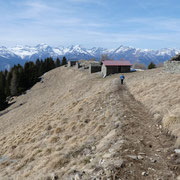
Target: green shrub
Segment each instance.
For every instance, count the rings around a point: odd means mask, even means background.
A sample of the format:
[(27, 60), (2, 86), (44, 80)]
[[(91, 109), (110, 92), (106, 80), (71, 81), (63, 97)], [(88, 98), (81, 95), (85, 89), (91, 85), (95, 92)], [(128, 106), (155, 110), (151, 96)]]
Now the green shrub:
[(156, 65), (152, 62), (148, 65), (148, 69), (151, 69), (156, 68)]

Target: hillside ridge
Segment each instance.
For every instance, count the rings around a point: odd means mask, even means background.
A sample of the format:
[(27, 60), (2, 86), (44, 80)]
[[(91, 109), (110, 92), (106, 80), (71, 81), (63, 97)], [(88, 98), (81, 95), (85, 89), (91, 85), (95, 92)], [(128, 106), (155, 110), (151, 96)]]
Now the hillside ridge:
[(42, 77), (42, 81), (33, 86), (27, 93), (16, 98), (14, 104), (8, 108), (9, 112), (0, 117), (0, 178), (6, 180), (13, 179), (36, 179), (40, 180), (51, 179), (55, 177), (59, 179), (69, 179), (74, 178), (78, 179), (109, 178), (115, 177), (125, 179), (162, 179), (170, 179), (174, 180), (179, 174), (179, 170), (175, 160), (176, 155), (172, 148), (175, 141), (156, 126), (156, 121), (144, 106), (133, 97), (129, 90), (128, 80), (133, 74), (125, 74), (127, 81), (124, 86), (120, 86), (119, 75), (114, 75), (103, 79), (99, 73), (89, 74), (88, 71), (71, 68), (60, 67), (47, 73)]

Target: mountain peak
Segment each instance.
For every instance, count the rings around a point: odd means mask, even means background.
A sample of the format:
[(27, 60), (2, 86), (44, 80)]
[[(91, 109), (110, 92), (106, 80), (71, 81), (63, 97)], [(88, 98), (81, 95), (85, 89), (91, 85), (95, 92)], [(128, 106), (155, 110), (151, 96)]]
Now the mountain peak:
[(0, 49), (8, 49), (4, 46), (0, 46)]
[(71, 49), (82, 49), (81, 45), (77, 45), (79, 44), (75, 45), (72, 45), (68, 48)]
[[(26, 62), (22, 60), (29, 60), (34, 61), (38, 58), (40, 58), (44, 59), (51, 56), (51, 57), (55, 58), (60, 57), (60, 59), (64, 56), (65, 56), (69, 59), (88, 59), (95, 58), (98, 60), (100, 59), (102, 54), (106, 54), (111, 58), (118, 60), (122, 58), (131, 61), (131, 63), (138, 61), (143, 64), (148, 65), (150, 61), (154, 61), (155, 63), (162, 62), (169, 59), (179, 53), (180, 53), (180, 50), (171, 48), (165, 48), (158, 50), (143, 49), (137, 48), (121, 45), (118, 48), (114, 49), (107, 49), (100, 47), (95, 47), (87, 49), (78, 44), (77, 45), (73, 45), (69, 47), (65, 47), (61, 46), (57, 47), (52, 47), (48, 45), (45, 43), (41, 43), (35, 46), (28, 46), (16, 45), (15, 47), (7, 48), (5, 46), (1, 46), (0, 49), (0, 60), (2, 60), (4, 58), (8, 59), (13, 64), (15, 57), (19, 60), (21, 59), (21, 61)], [(7, 65), (7, 61), (3, 62), (3, 63), (0, 61), (0, 66), (2, 67), (1, 69)], [(23, 62), (19, 62), (17, 63), (21, 63)]]

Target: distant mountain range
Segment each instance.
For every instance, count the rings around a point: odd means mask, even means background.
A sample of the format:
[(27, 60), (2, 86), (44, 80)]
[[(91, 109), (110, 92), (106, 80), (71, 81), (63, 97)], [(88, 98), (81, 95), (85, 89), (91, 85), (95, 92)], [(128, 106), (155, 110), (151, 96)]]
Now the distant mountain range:
[(14, 65), (14, 64), (18, 64), (18, 63), (23, 65), (26, 61), (34, 61), (38, 58), (40, 59), (44, 59), (47, 57), (53, 57), (54, 59), (58, 57), (61, 59), (64, 55), (68, 59), (84, 59), (89, 60), (87, 59), (95, 58), (96, 60), (100, 60), (102, 54), (106, 54), (112, 59), (116, 60), (123, 59), (128, 60), (132, 63), (137, 62), (147, 65), (152, 61), (156, 64), (163, 62), (180, 53), (180, 49), (163, 48), (165, 49), (155, 50), (141, 49), (137, 48), (129, 47), (121, 45), (120, 47), (113, 49), (107, 49), (98, 47), (94, 47), (90, 49), (84, 48), (79, 45), (72, 46), (68, 47), (52, 47), (46, 44), (40, 44), (36, 46), (21, 46), (9, 47), (9, 48), (2, 46), (0, 48), (0, 70), (8, 69)]

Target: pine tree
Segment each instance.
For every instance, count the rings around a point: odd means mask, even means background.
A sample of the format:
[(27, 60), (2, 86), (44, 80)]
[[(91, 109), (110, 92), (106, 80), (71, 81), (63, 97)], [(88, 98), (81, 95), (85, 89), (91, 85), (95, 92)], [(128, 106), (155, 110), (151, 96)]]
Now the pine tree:
[(5, 86), (5, 76), (3, 72), (0, 72), (0, 110), (3, 110), (6, 106), (7, 105), (6, 101)]
[(11, 71), (7, 73), (5, 87), (5, 93), (7, 97), (11, 95), (10, 91), (10, 87), (12, 76), (12, 72)]
[(25, 79), (23, 67), (20, 65), (18, 65), (17, 74), (17, 80), (18, 88), (17, 86), (18, 95), (23, 93), (25, 90)]
[(0, 73), (0, 110), (2, 110), (6, 108), (8, 104), (6, 100), (7, 96), (8, 96), (6, 92), (6, 83), (7, 85), (6, 77), (8, 73), (8, 71), (3, 72), (5, 73), (1, 72)]
[[(41, 62), (38, 58), (35, 63), (33, 62), (26, 62), (23, 68), (20, 64), (14, 66), (9, 72), (6, 69), (4, 72), (0, 72), (0, 110), (1, 110), (7, 107), (8, 103), (6, 102), (6, 98), (9, 96), (19, 95), (23, 93), (26, 90), (32, 87), (35, 83), (39, 81), (40, 78), (39, 77), (43, 75), (46, 72), (50, 70), (60, 66), (60, 61), (58, 57), (56, 60), (56, 62), (54, 62), (53, 58), (49, 57), (51, 58), (47, 58), (43, 61), (41, 58)], [(67, 64), (67, 61), (65, 57), (63, 59), (64, 64)]]
[(46, 58), (44, 61), (44, 72), (50, 71), (49, 70), (49, 58)]
[(57, 58), (55, 62), (56, 67), (58, 67), (62, 64), (60, 64), (60, 60), (57, 56)]
[(18, 84), (17, 74), (17, 70), (15, 69), (12, 74), (12, 77), (10, 87), (10, 92), (12, 96), (17, 95), (18, 90), (17, 89), (18, 85), (17, 82)]
[(177, 55), (171, 58), (170, 60), (173, 61), (180, 61), (180, 54), (177, 54)]
[(43, 60), (41, 60), (40, 63), (39, 76), (39, 77), (43, 75), (45, 72), (45, 64)]
[(4, 92), (0, 89), (0, 111), (6, 108), (8, 104), (6, 101), (6, 96)]
[(152, 62), (148, 65), (148, 69), (151, 69), (156, 68), (156, 65)]
[(36, 68), (36, 70), (39, 78), (41, 75), (40, 71), (41, 61), (38, 59), (37, 59), (35, 64)]
[(1, 70), (0, 75), (0, 88), (1, 92), (4, 92), (5, 90), (5, 76), (3, 72)]
[(51, 56), (49, 59), (49, 70), (51, 70), (55, 68), (55, 64), (53, 58)]
[(37, 59), (35, 64), (39, 69), (39, 67), (41, 63), (39, 59)]
[(64, 56), (62, 60), (62, 65), (66, 65), (67, 63), (66, 57)]

